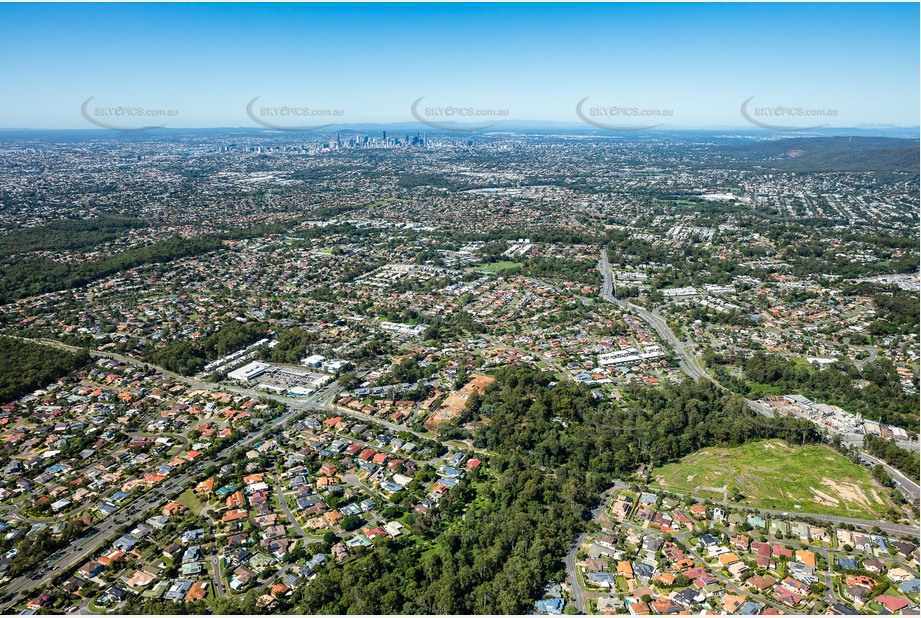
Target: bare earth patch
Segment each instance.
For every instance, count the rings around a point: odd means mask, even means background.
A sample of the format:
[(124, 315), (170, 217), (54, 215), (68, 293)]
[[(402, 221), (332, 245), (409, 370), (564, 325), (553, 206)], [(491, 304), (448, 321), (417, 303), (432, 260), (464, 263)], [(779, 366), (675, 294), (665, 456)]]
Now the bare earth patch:
[(869, 519), (883, 515), (890, 503), (885, 492), (874, 481), (866, 470), (823, 445), (790, 445), (780, 440), (747, 443), (737, 447), (718, 448), (710, 447), (664, 465), (652, 472), (654, 484), (672, 491), (689, 495), (725, 494), (719, 486), (737, 487), (744, 496), (742, 501), (753, 506), (788, 511), (798, 505), (807, 512), (849, 515)]
[(427, 429), (435, 431), (438, 426), (460, 416), (470, 396), (475, 392), (482, 394), (487, 387), (495, 381), (494, 377), (481, 374), (474, 374), (468, 383), (459, 390), (454, 392), (447, 396), (439, 408), (427, 418), (424, 424)]
[(840, 506), (840, 501), (837, 499), (817, 489), (810, 487), (809, 489), (815, 496), (814, 501), (826, 506), (831, 506), (835, 507)]
[(851, 483), (836, 482), (826, 478), (822, 478), (822, 484), (832, 489), (834, 493), (841, 496), (845, 501), (856, 502), (867, 508), (871, 505), (870, 501), (862, 489)]

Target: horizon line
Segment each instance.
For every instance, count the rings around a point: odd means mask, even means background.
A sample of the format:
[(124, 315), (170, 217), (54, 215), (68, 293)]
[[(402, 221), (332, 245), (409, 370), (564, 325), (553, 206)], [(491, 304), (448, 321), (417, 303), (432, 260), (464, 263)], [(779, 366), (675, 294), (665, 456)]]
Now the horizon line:
[(902, 125), (878, 123), (863, 123), (855, 125), (826, 126), (781, 130), (748, 125), (677, 125), (661, 124), (654, 127), (641, 127), (620, 129), (596, 127), (583, 123), (568, 121), (530, 120), (504, 121), (486, 128), (471, 129), (470, 125), (458, 124), (456, 129), (429, 126), (416, 120), (383, 122), (359, 122), (330, 125), (313, 129), (276, 128), (236, 125), (192, 126), (162, 126), (139, 129), (109, 128), (92, 126), (80, 127), (0, 127), (0, 131), (84, 131), (107, 132), (142, 132), (146, 133), (181, 130), (246, 130), (271, 133), (292, 133), (315, 134), (329, 133), (344, 129), (368, 127), (413, 126), (426, 132), (443, 133), (494, 133), (506, 130), (535, 128), (543, 125), (550, 128), (576, 129), (594, 132), (618, 134), (661, 132), (666, 131), (699, 131), (704, 130), (723, 131), (727, 130), (777, 134), (803, 134), (811, 132), (848, 130), (867, 131), (921, 130), (921, 125)]

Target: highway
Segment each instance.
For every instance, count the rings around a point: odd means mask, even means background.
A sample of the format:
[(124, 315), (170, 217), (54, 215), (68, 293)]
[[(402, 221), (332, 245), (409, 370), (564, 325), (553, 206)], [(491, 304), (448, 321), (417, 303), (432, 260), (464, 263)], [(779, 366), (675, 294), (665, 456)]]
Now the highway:
[[(626, 300), (614, 298), (614, 276), (608, 260), (606, 248), (601, 248), (598, 267), (602, 277), (600, 296), (606, 301), (614, 304), (626, 311), (631, 311), (650, 324), (662, 340), (674, 348), (679, 360), (679, 368), (692, 379), (706, 379), (724, 389), (719, 383), (702, 369), (693, 353), (689, 349), (689, 344), (681, 342), (662, 317)], [(861, 452), (861, 458), (873, 464), (880, 464), (898, 484), (898, 488), (910, 501), (917, 502), (921, 496), (921, 491), (917, 480), (909, 479), (887, 463)], [(773, 416), (768, 408), (756, 401), (746, 398), (747, 405), (757, 413), (766, 416)], [(850, 444), (859, 449), (862, 444)], [(875, 348), (873, 352), (875, 358)]]
[(909, 479), (902, 473), (885, 462), (874, 457), (862, 451), (860, 454), (861, 459), (875, 465), (880, 464), (893, 480), (897, 482), (900, 490), (910, 499), (917, 501), (921, 495), (921, 490), (917, 481)]
[(663, 341), (667, 342), (675, 351), (678, 357), (680, 369), (692, 379), (706, 379), (717, 384), (719, 384), (700, 367), (693, 353), (688, 350), (689, 344), (680, 341), (661, 316), (649, 311), (626, 300), (614, 298), (614, 279), (613, 272), (608, 261), (606, 249), (602, 247), (598, 266), (602, 277), (601, 291), (600, 296), (606, 301), (616, 305), (622, 309), (633, 312), (649, 324)]

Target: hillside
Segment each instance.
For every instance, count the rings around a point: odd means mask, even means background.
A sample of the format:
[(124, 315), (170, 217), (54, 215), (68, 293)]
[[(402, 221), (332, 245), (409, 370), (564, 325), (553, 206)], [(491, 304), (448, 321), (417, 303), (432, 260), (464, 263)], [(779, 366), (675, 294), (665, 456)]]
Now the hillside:
[(893, 138), (840, 136), (836, 137), (807, 137), (760, 141), (728, 149), (734, 157), (741, 161), (791, 172), (905, 172), (917, 174), (919, 167), (919, 141)]

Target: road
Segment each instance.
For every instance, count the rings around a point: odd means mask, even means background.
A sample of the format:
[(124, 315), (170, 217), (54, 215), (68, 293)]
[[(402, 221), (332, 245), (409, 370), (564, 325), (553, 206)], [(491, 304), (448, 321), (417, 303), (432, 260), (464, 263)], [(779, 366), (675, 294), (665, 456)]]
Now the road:
[[(795, 511), (785, 511), (756, 508), (748, 504), (736, 503), (726, 503), (726, 506), (740, 510), (751, 511), (761, 515), (773, 515), (789, 519), (805, 518), (839, 524), (850, 524), (872, 530), (875, 526), (882, 530), (894, 534), (902, 534), (918, 538), (918, 527), (912, 526), (874, 520), (867, 520), (830, 515)], [(620, 481), (614, 481), (615, 489), (627, 489), (631, 486)], [(667, 492), (684, 499), (697, 501), (697, 497), (671, 492)]]
[[(224, 463), (232, 451), (257, 441), (264, 435), (281, 426), (290, 419), (301, 413), (307, 406), (316, 405), (332, 396), (328, 391), (322, 390), (297, 402), (300, 403), (275, 419), (268, 422), (247, 437), (226, 447), (208, 459), (191, 464), (176, 476), (167, 479), (158, 489), (150, 491), (116, 511), (94, 527), (96, 531), (87, 539), (79, 539), (63, 551), (63, 555), (41, 575), (24, 575), (10, 581), (4, 591), (15, 596), (3, 606), (8, 610), (18, 604), (29, 591), (44, 586), (59, 574), (86, 560), (109, 541), (118, 530), (131, 524), (149, 510), (163, 502), (165, 496), (180, 493), (206, 468), (211, 465)], [(215, 385), (207, 385), (213, 389)]]
[(210, 559), (212, 566), (213, 579), (216, 591), (218, 597), (225, 597), (225, 591), (221, 564), (221, 560), (217, 541), (216, 526), (214, 518), (214, 513), (215, 507), (209, 504), (203, 507), (199, 514), (206, 517), (211, 521), (210, 530), (211, 536), (215, 539), (213, 543), (214, 547)]
[(869, 463), (881, 465), (892, 478), (899, 483), (899, 488), (905, 495), (916, 502), (921, 496), (921, 489), (917, 481), (908, 478), (902, 473), (885, 462), (870, 455), (864, 452), (860, 452), (860, 458)]
[(859, 349), (862, 349), (868, 351), (868, 357), (861, 360), (855, 361), (855, 366), (862, 371), (865, 365), (872, 362), (876, 360), (878, 356), (878, 352), (876, 347), (871, 346)]
[(92, 595), (85, 598), (80, 604), (76, 613), (82, 615), (99, 615), (99, 612), (90, 611), (89, 606), (93, 600), (94, 596)]
[(824, 574), (825, 584), (826, 587), (825, 600), (829, 606), (837, 602), (834, 592), (834, 586), (833, 577), (834, 567), (831, 552), (825, 549), (820, 549), (819, 552), (825, 561), (827, 568)]
[[(567, 554), (565, 560), (567, 574), (574, 607), (581, 614), (585, 614), (585, 602), (586, 594), (579, 581), (576, 564), (576, 557), (580, 548), (586, 537), (586, 533), (582, 533), (576, 539)], [(599, 504), (591, 511), (591, 521), (600, 521), (604, 513), (610, 494), (619, 487), (614, 486), (604, 492), (601, 496)]]
[(649, 324), (660, 337), (664, 341), (674, 349), (679, 359), (679, 366), (683, 372), (693, 379), (704, 379), (719, 384), (700, 367), (693, 353), (688, 350), (689, 344), (680, 341), (662, 317), (626, 300), (614, 298), (614, 276), (608, 260), (606, 248), (602, 248), (598, 265), (602, 278), (601, 291), (600, 296), (606, 301), (616, 305), (622, 309), (633, 312)]
[(295, 516), (291, 512), (288, 505), (277, 472), (274, 476), (275, 490), (280, 504), (288, 520), (295, 530), (298, 535), (302, 538), (311, 541), (306, 534)]
[(369, 495), (375, 498), (380, 505), (385, 503), (377, 492), (361, 482), (360, 478), (355, 474), (344, 474), (342, 479), (345, 483), (359, 488)]
[(213, 579), (216, 590), (217, 596), (221, 598), (225, 597), (224, 578), (221, 564), (222, 560), (217, 551), (212, 554), (211, 560), (213, 572)]
[(577, 568), (575, 563), (577, 554), (586, 537), (586, 533), (582, 533), (576, 539), (565, 559), (567, 573), (574, 606), (579, 614), (585, 614), (585, 610), (584, 591), (579, 581), (577, 573)]

